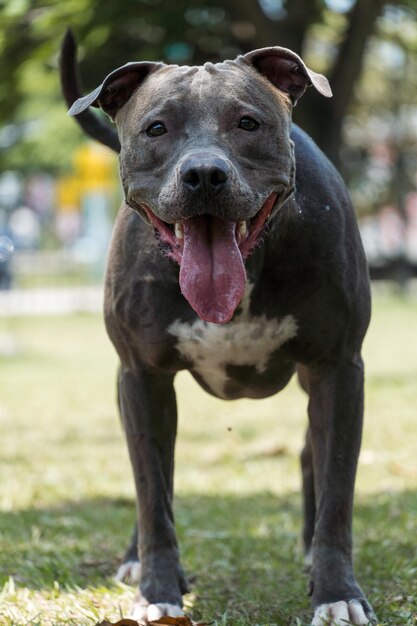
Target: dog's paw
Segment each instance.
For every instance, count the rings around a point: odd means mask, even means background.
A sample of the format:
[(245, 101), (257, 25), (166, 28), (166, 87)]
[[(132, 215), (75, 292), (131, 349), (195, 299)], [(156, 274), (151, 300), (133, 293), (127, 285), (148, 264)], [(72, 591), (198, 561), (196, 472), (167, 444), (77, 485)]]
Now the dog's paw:
[(141, 572), (141, 565), (139, 561), (128, 561), (121, 564), (113, 580), (120, 582), (124, 582), (136, 586), (139, 584)]
[(184, 613), (180, 606), (168, 603), (146, 604), (139, 602), (134, 605), (131, 616), (135, 620), (142, 624), (157, 620), (164, 616), (177, 617), (183, 616)]
[(357, 626), (366, 626), (376, 623), (375, 617), (372, 612), (367, 610), (359, 600), (351, 600), (349, 601), (340, 601), (335, 603), (323, 604), (316, 608), (311, 626), (346, 626), (350, 625)]

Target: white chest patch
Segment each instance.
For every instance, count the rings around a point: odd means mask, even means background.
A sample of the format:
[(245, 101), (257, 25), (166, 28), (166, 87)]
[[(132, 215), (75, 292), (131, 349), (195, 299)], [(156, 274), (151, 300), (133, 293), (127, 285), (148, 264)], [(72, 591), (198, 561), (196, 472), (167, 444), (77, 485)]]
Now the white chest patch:
[(177, 349), (181, 355), (191, 363), (195, 372), (199, 374), (211, 390), (219, 397), (225, 397), (225, 386), (227, 382), (226, 365), (247, 366), (253, 366), (260, 375), (266, 370), (269, 358), (277, 350), (297, 333), (297, 323), (293, 316), (288, 315), (280, 320), (269, 320), (264, 316), (249, 316), (250, 293), (253, 287), (249, 283), (242, 302), (242, 312), (237, 318), (224, 325), (215, 324), (198, 320), (191, 324), (181, 322), (177, 320), (171, 324), (167, 331), (177, 339)]

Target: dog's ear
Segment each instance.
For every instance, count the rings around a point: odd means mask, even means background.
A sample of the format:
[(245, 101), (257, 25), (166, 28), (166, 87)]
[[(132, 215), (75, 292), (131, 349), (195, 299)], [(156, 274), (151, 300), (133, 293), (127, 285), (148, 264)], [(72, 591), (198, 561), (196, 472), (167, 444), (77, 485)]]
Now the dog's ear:
[(117, 111), (125, 104), (132, 94), (135, 89), (144, 81), (149, 74), (164, 66), (164, 63), (145, 62), (131, 62), (111, 72), (105, 79), (102, 84), (89, 94), (75, 101), (68, 112), (70, 116), (75, 116), (83, 112), (90, 106), (100, 107), (114, 120)]
[(319, 93), (326, 97), (332, 97), (332, 92), (330, 86), (326, 77), (309, 69), (297, 54), (288, 49), (280, 47), (271, 47), (256, 50), (241, 56), (237, 58), (252, 66), (261, 74), (271, 82), (277, 88), (289, 94), (294, 105), (303, 94), (308, 86), (313, 85)]

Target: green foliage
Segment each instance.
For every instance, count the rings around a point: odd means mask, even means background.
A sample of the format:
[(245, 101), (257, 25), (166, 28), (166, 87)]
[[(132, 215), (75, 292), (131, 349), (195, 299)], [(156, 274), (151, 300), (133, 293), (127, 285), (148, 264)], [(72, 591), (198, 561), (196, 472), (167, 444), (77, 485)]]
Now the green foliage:
[[(129, 60), (160, 59), (175, 63), (194, 63), (233, 57), (252, 48), (280, 44), (301, 52), (309, 64), (332, 77), (335, 97), (332, 101), (315, 103), (310, 93), (295, 112), (295, 117), (333, 158), (342, 139), (341, 122), (350, 106), (355, 116), (367, 118), (375, 105), (380, 110), (391, 110), (398, 92), (398, 69), (384, 62), (383, 44), (389, 42), (409, 58), (408, 80), (402, 82), (401, 97), (406, 91), (406, 100), (412, 102), (415, 88), (415, 53), (417, 49), (416, 10), (414, 0), (404, 0), (392, 4), (387, 0), (349, 2), (290, 0), (279, 1), (231, 0), (144, 0), (109, 2), (98, 0), (3, 0), (0, 6), (0, 168), (45, 169), (55, 172), (68, 170), (70, 155), (75, 145), (82, 141), (81, 135), (66, 118), (58, 81), (58, 63), (60, 43), (67, 27), (74, 29), (80, 43), (80, 68), (85, 90), (94, 88), (108, 72)], [(360, 21), (370, 21), (365, 29), (350, 28), (357, 7)], [(352, 63), (346, 63), (343, 46), (349, 38)], [(351, 51), (359, 50), (356, 62)], [(344, 134), (343, 141), (349, 144), (351, 139)]]
[(80, 142), (82, 136), (75, 131), (75, 125), (67, 122), (59, 87), (58, 70), (58, 53), (61, 41), (67, 27), (72, 26), (81, 41), (80, 58), (83, 81), (87, 91), (96, 86), (108, 72), (129, 60), (144, 58), (155, 59), (163, 57), (176, 63), (217, 56), (222, 46), (230, 43), (230, 28), (222, 23), (226, 11), (217, 7), (199, 7), (202, 3), (194, 2), (194, 7), (184, 0), (174, 3), (164, 0), (159, 1), (113, 2), (104, 3), (99, 0), (69, 0), (62, 2), (36, 0), (30, 3), (23, 0), (6, 0), (0, 8), (0, 21), (3, 27), (0, 37), (0, 121), (17, 126), (19, 141), (8, 146), (6, 141), (0, 154), (0, 163), (5, 167), (17, 167), (24, 171), (33, 169), (66, 170), (69, 164), (68, 160), (75, 144)]

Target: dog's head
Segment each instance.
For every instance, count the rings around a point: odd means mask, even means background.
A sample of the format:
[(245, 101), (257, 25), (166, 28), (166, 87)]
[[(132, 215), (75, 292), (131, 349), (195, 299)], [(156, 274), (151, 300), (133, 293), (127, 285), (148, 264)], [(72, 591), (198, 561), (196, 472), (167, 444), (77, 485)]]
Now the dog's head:
[(292, 107), (310, 84), (325, 96), (332, 96), (326, 77), (311, 71), (295, 53), (283, 48), (274, 47), (254, 51), (231, 61), (197, 67), (177, 66), (146, 62), (130, 63), (112, 72), (96, 90), (75, 102), (69, 113), (76, 116), (90, 106), (100, 106), (116, 123), (121, 144), (120, 171), (127, 203), (153, 225), (169, 256), (180, 264), (180, 285), (182, 292), (193, 308), (203, 320), (224, 323), (230, 320), (243, 295), (246, 278), (244, 261), (253, 251), (267, 222), (294, 190), (294, 158), (290, 132)]

